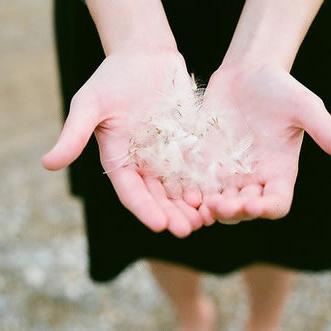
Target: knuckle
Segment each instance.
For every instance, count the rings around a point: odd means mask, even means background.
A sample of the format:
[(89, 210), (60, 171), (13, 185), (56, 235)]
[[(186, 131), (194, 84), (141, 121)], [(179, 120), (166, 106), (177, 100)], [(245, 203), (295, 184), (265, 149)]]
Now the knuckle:
[(323, 100), (318, 96), (315, 94), (313, 94), (313, 99), (312, 97), (313, 102), (316, 106), (317, 107), (321, 108), (325, 108), (325, 104)]
[(80, 92), (78, 91), (72, 98), (70, 104), (70, 108), (71, 110), (79, 108), (79, 105), (80, 107), (82, 97)]
[(75, 111), (81, 109), (89, 110), (93, 110), (93, 113), (96, 113), (100, 107), (99, 108), (99, 104), (97, 96), (87, 90), (87, 88), (83, 87), (72, 97), (70, 104), (70, 111)]
[(281, 211), (280, 209), (279, 216), (278, 218), (281, 219), (285, 218), (289, 213), (290, 211), (290, 206), (288, 206), (284, 207)]
[(154, 232), (159, 233), (165, 231), (167, 228), (167, 224), (166, 220), (157, 220), (159, 221), (154, 224), (153, 223), (152, 229)]
[(277, 220), (285, 218), (289, 213), (290, 211), (290, 207), (289, 205), (286, 205), (276, 208), (272, 206), (265, 207), (262, 215), (267, 218), (273, 220)]

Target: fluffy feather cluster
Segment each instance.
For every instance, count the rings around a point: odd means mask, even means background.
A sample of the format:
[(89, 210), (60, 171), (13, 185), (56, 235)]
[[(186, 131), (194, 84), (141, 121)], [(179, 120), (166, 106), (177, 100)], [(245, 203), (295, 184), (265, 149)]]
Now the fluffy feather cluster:
[(148, 174), (159, 178), (173, 190), (173, 195), (176, 195), (176, 189), (182, 184), (186, 185), (195, 184), (204, 189), (222, 189), (222, 178), (238, 173), (248, 173), (252, 172), (253, 157), (251, 151), (253, 143), (253, 136), (238, 118), (236, 111), (232, 109), (207, 109), (203, 102), (204, 90), (197, 87), (193, 76), (192, 79), (192, 87), (185, 90), (174, 86), (172, 95), (160, 95), (159, 108), (146, 111), (138, 129), (137, 126), (129, 132), (130, 140), (127, 163), (135, 163), (140, 169), (143, 174)]

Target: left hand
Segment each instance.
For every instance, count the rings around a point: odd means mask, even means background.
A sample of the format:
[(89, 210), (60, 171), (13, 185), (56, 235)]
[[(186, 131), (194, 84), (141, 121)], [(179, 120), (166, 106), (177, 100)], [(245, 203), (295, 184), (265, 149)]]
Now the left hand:
[(254, 136), (253, 152), (257, 157), (254, 172), (248, 175), (236, 175), (220, 179), (226, 184), (222, 193), (204, 194), (203, 202), (199, 209), (205, 220), (206, 225), (213, 223), (215, 219), (219, 219), (222, 223), (237, 223), (243, 220), (248, 220), (257, 218), (276, 219), (284, 217), (290, 210), (296, 178), (298, 171), (298, 162), (304, 131), (306, 131), (325, 152), (331, 154), (331, 118), (320, 98), (293, 78), (288, 72), (281, 68), (269, 66), (239, 69), (221, 67), (212, 77), (205, 93), (205, 103), (207, 107), (211, 103), (216, 104), (220, 112), (235, 109), (238, 114), (238, 121), (248, 125)]

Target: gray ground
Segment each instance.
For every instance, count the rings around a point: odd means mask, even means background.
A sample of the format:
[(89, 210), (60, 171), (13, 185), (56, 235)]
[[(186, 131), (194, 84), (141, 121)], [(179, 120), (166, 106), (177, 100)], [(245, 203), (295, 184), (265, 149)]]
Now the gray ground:
[[(114, 330), (118, 331), (137, 330), (173, 330), (174, 316), (169, 303), (151, 277), (145, 262), (141, 262), (131, 267), (112, 283), (104, 286), (93, 285), (88, 279), (85, 270), (85, 239), (83, 235), (81, 208), (78, 202), (69, 196), (64, 173), (49, 173), (42, 169), (39, 160), (42, 153), (48, 149), (55, 140), (60, 128), (59, 105), (51, 27), (51, 6), (49, 1), (41, 0), (1, 0), (0, 17), (1, 26), (0, 33), (0, 171), (1, 175), (0, 194), (0, 331), (35, 331)], [(331, 331), (331, 273), (317, 275), (301, 274), (288, 303), (283, 323), (284, 330), (299, 331)], [(225, 278), (205, 277), (204, 282), (205, 290), (215, 298), (221, 322), (220, 330), (240, 330), (247, 311), (246, 301), (240, 276), (234, 274)]]

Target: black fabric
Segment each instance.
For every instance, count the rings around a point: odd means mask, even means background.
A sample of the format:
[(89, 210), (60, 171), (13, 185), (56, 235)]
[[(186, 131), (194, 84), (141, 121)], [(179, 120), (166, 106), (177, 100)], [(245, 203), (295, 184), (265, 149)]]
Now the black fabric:
[[(152, 257), (184, 264), (199, 270), (219, 274), (226, 273), (256, 262), (267, 262), (301, 270), (323, 270), (331, 268), (331, 213), (329, 209), (331, 176), (331, 158), (325, 154), (306, 136), (301, 154), (299, 175), (296, 187), (292, 211), (285, 219), (277, 221), (258, 220), (231, 226), (219, 224), (198, 231), (186, 239), (178, 239), (166, 232), (159, 234), (152, 233), (121, 205), (109, 180), (103, 175), (95, 140), (93, 137), (83, 154), (70, 169), (70, 180), (72, 192), (82, 197), (85, 209), (90, 263), (90, 276), (97, 281), (106, 281), (112, 279), (136, 259)], [(169, 0), (164, 2), (167, 15), (179, 47), (187, 62), (190, 71), (194, 72), (201, 81), (207, 83), (210, 76), (219, 65), (227, 49), (240, 14), (244, 1), (222, 0)], [(91, 75), (104, 58), (97, 32), (84, 4), (78, 0), (55, 0), (55, 27), (63, 100), (64, 116), (68, 113), (71, 98)], [(327, 80), (331, 75), (330, 57), (331, 49), (329, 34), (331, 14), (330, 2), (325, 2), (302, 46), (295, 62), (292, 73), (296, 78), (322, 98), (330, 110), (331, 92)]]

